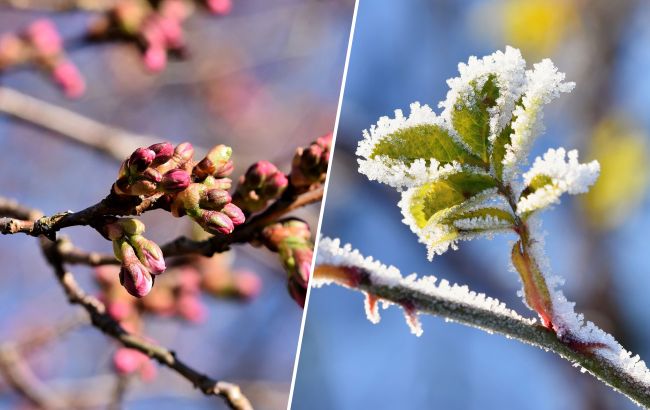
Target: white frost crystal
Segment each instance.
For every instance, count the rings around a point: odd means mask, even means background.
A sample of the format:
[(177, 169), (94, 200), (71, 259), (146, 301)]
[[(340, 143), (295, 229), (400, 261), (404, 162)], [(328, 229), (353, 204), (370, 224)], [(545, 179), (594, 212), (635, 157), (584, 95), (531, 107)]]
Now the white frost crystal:
[(578, 152), (574, 150), (569, 151), (568, 155), (562, 147), (557, 149), (550, 149), (544, 154), (543, 158), (537, 157), (531, 169), (523, 175), (525, 185), (529, 185), (536, 177), (543, 176), (551, 178), (551, 182), (536, 190), (532, 193), (522, 198), (517, 205), (517, 212), (520, 214), (544, 208), (552, 204), (558, 204), (560, 196), (564, 193), (575, 194), (586, 193), (591, 185), (595, 183), (600, 171), (599, 163), (595, 161), (584, 164), (578, 163)]
[(544, 58), (540, 63), (534, 65), (533, 70), (526, 71), (526, 83), (521, 105), (517, 105), (513, 114), (515, 118), (512, 125), (511, 143), (507, 146), (507, 151), (503, 161), (504, 167), (504, 179), (508, 182), (517, 176), (517, 167), (524, 163), (534, 139), (543, 132), (543, 106), (559, 97), (561, 93), (569, 93), (575, 86), (574, 82), (563, 82), (565, 74), (558, 71), (552, 61)]
[[(532, 324), (536, 321), (525, 319), (496, 299), (471, 291), (468, 287), (450, 283), (446, 280), (439, 281), (433, 276), (425, 276), (418, 279), (416, 274), (403, 277), (398, 269), (393, 266), (387, 266), (371, 257), (364, 257), (348, 243), (341, 248), (340, 240), (323, 237), (319, 239), (316, 261), (317, 266), (324, 265), (359, 268), (368, 274), (369, 281), (373, 285), (393, 287), (402, 287), (423, 293), (432, 297), (443, 300), (451, 305), (462, 304), (489, 311), (499, 315), (503, 315)], [(408, 306), (404, 306), (407, 323), (415, 335), (419, 336), (423, 332), (417, 317), (417, 311), (412, 311)], [(368, 309), (368, 301), (366, 301), (366, 310), (369, 320), (373, 323), (379, 323), (378, 309)], [(312, 286), (320, 286), (333, 283), (332, 281), (313, 278)]]
[(365, 175), (371, 180), (375, 180), (396, 188), (409, 187), (420, 185), (424, 183), (461, 170), (459, 163), (453, 163), (442, 165), (435, 158), (425, 158), (419, 159), (408, 165), (385, 156), (381, 155), (371, 158), (375, 146), (387, 136), (400, 130), (420, 125), (437, 125), (445, 129), (449, 128), (443, 120), (435, 114), (428, 105), (421, 105), (417, 102), (410, 104), (411, 114), (406, 118), (401, 110), (395, 110), (395, 118), (390, 118), (386, 116), (380, 118), (376, 125), (371, 126), (369, 130), (363, 130), (364, 139), (359, 143), (356, 154), (364, 159), (358, 159), (359, 165), (359, 172)]
[(519, 50), (508, 46), (504, 52), (499, 51), (479, 59), (474, 56), (470, 57), (467, 63), (459, 63), (458, 68), (460, 76), (446, 80), (450, 88), (445, 100), (439, 103), (439, 107), (444, 109), (441, 115), (451, 125), (451, 115), (459, 98), (467, 100), (474, 94), (471, 82), (476, 82), (476, 88), (481, 89), (489, 74), (496, 75), (496, 83), (499, 89), (499, 96), (496, 101), (496, 105), (490, 109), (490, 142), (494, 141), (496, 135), (502, 131), (511, 119), (515, 104), (522, 94), (526, 83), (526, 63)]

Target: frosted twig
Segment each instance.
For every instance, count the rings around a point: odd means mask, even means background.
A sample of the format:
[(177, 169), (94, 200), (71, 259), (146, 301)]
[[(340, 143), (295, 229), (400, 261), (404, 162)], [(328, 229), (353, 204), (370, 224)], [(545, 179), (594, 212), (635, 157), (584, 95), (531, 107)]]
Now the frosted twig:
[[(378, 322), (376, 306), (379, 300), (404, 307), (410, 325), (416, 334), (422, 333), (416, 318), (418, 312), (438, 316), (489, 332), (494, 332), (555, 353), (627, 397), (638, 405), (650, 407), (650, 385), (647, 381), (648, 371), (642, 361), (617, 345), (596, 349), (586, 348), (578, 342), (561, 340), (553, 331), (539, 324), (535, 320), (523, 318), (497, 300), (469, 290), (467, 286), (451, 285), (443, 279), (438, 285), (432, 276), (416, 279), (415, 274), (404, 278), (396, 267), (383, 265), (369, 257), (365, 258), (350, 246), (340, 247), (340, 241), (327, 238), (321, 238), (317, 255), (316, 267), (314, 272), (313, 285), (335, 284), (363, 292), (367, 295), (366, 307), (370, 321)], [(602, 354), (601, 350), (608, 350), (608, 355)]]

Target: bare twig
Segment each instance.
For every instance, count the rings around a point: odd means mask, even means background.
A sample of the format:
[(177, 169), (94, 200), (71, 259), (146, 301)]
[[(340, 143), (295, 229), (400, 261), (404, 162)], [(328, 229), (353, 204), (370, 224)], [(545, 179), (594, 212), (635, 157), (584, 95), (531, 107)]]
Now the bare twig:
[(37, 408), (50, 410), (62, 410), (68, 408), (67, 404), (64, 399), (37, 378), (31, 370), (18, 351), (15, 345), (11, 343), (5, 343), (0, 346), (0, 371), (5, 379), (14, 389), (17, 392)]
[(46, 258), (55, 271), (56, 276), (64, 290), (70, 303), (82, 306), (90, 317), (91, 323), (105, 334), (115, 339), (128, 348), (138, 350), (178, 373), (189, 381), (206, 395), (217, 395), (222, 397), (232, 409), (245, 410), (252, 409), (250, 402), (241, 392), (238, 386), (227, 382), (213, 380), (207, 376), (195, 370), (177, 358), (174, 352), (129, 333), (106, 312), (105, 305), (95, 297), (87, 294), (78, 284), (71, 272), (65, 270), (59, 249), (59, 244), (41, 236), (41, 245)]
[(118, 128), (106, 125), (61, 107), (43, 101), (6, 87), (0, 87), (0, 111), (58, 134), (61, 136), (80, 144), (91, 147), (120, 161), (128, 157), (136, 148), (153, 144), (159, 142), (159, 139), (152, 136), (137, 134)]

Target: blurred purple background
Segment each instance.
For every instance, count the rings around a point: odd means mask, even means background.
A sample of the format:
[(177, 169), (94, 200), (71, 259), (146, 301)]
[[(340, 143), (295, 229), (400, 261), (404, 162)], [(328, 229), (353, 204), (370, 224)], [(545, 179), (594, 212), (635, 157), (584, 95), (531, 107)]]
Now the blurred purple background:
[[(187, 61), (173, 62), (160, 75), (147, 74), (134, 47), (112, 44), (77, 48), (69, 54), (85, 76), (89, 90), (79, 101), (66, 100), (45, 76), (33, 70), (14, 71), (0, 77), (1, 84), (112, 125), (174, 142), (188, 141), (205, 148), (221, 143), (234, 147), (235, 179), (252, 163), (261, 159), (271, 160), (287, 173), (296, 148), (333, 129), (353, 8), (353, 1), (239, 0), (229, 16), (217, 17), (198, 12), (185, 24), (191, 57)], [(146, 334), (176, 352), (190, 364), (212, 376), (238, 382), (258, 409), (281, 409), (286, 407), (302, 311), (286, 293), (286, 279), (275, 254), (246, 245), (233, 248), (235, 268), (251, 269), (262, 277), (262, 293), (249, 304), (205, 298), (209, 311), (208, 320), (201, 325), (192, 325), (175, 320), (152, 317), (146, 319)], [(0, 194), (38, 208), (49, 214), (69, 209), (78, 210), (97, 202), (107, 194), (120, 166), (114, 159), (45, 131), (4, 116), (0, 118)], [(17, 235), (0, 238), (0, 311), (0, 342), (16, 340), (35, 329), (50, 326), (68, 317), (76, 309), (69, 306), (33, 238)], [(88, 393), (85, 383), (111, 390), (113, 384), (100, 378), (111, 373), (111, 356), (116, 344), (92, 328), (83, 328), (29, 357), (37, 375), (53, 387)], [(151, 383), (134, 382), (127, 394), (127, 409), (223, 408), (221, 399), (205, 398), (174, 373), (160, 367), (157, 378)], [(0, 12), (0, 32), (19, 29), (39, 16), (52, 18), (67, 39), (80, 36), (92, 18), (91, 13), (73, 12), (54, 14), (19, 11), (3, 8)], [(188, 231), (187, 219), (174, 219), (160, 210), (144, 215), (148, 236), (162, 244)], [(64, 231), (80, 248), (110, 253), (110, 244), (91, 229), (73, 228)], [(17, 408), (25, 404), (0, 380), (0, 408)], [(97, 292), (91, 269), (76, 266), (72, 269), (86, 290)], [(315, 228), (320, 205), (314, 205), (297, 213)]]
[[(435, 275), (499, 298), (525, 316), (532, 316), (515, 294), (520, 285), (515, 273), (508, 271), (508, 236), (460, 243), (460, 249), (427, 262), (425, 248), (401, 221), (398, 193), (359, 174), (354, 153), (362, 131), (398, 107), (406, 111), (413, 100), (434, 106), (447, 95), (446, 79), (457, 75), (457, 64), (472, 55), (483, 56), (509, 44), (521, 48), (529, 64), (550, 56), (569, 80), (578, 83), (575, 91), (546, 107), (547, 132), (536, 141), (533, 156), (557, 146), (580, 149), (582, 160), (597, 158), (603, 166), (602, 177), (591, 196), (564, 198), (562, 204), (542, 216), (547, 233), (547, 250), (554, 272), (566, 278), (565, 292), (587, 318), (613, 334), (628, 349), (650, 359), (650, 275), (647, 233), (650, 228), (650, 211), (647, 194), (650, 87), (650, 4), (646, 1), (571, 0), (425, 1), (396, 2), (388, 0), (360, 1), (321, 234), (351, 243), (365, 255), (399, 267), (403, 274)], [(400, 308), (382, 310), (382, 321), (374, 326), (365, 318), (362, 294), (331, 285), (311, 292), (292, 409), (434, 408), (443, 409), (635, 409), (634, 404), (554, 355), (506, 338), (427, 316), (421, 317), (425, 334), (419, 339), (410, 334)]]

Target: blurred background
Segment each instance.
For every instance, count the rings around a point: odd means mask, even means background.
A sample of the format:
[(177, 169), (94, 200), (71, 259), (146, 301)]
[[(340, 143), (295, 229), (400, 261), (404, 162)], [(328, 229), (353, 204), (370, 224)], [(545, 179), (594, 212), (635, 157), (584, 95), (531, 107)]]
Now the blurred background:
[[(136, 47), (126, 44), (83, 45), (77, 41), (97, 14), (75, 11), (55, 13), (14, 10), (3, 2), (0, 11), (0, 33), (20, 30), (40, 16), (52, 19), (68, 44), (74, 44), (67, 55), (86, 78), (87, 93), (77, 100), (67, 100), (45, 74), (33, 69), (15, 69), (0, 75), (1, 85), (134, 133), (151, 136), (159, 141), (190, 142), (203, 149), (221, 143), (234, 147), (235, 181), (253, 162), (264, 159), (274, 162), (283, 172), (288, 172), (294, 151), (333, 129), (354, 3), (350, 0), (295, 1), (235, 0), (230, 14), (225, 17), (196, 12), (185, 24), (189, 58), (172, 62), (156, 76), (145, 71)], [(234, 247), (226, 264), (237, 275), (251, 271), (262, 286), (246, 300), (231, 300), (204, 294), (201, 300), (208, 312), (201, 323), (144, 314), (144, 334), (173, 350), (190, 365), (215, 378), (237, 382), (258, 409), (284, 409), (287, 402), (302, 312), (286, 291), (286, 276), (275, 254), (246, 245)], [(0, 115), (0, 194), (51, 214), (69, 209), (81, 210), (106, 196), (117, 175), (119, 160), (99, 151), (7, 116)], [(72, 321), (79, 308), (70, 306), (41, 254), (36, 239), (22, 235), (0, 237), (0, 344), (30, 342), (36, 333)], [(114, 385), (112, 355), (118, 345), (88, 325), (32, 350), (26, 360), (38, 378), (57, 392), (90, 400), (89, 408), (105, 408)], [(160, 367), (155, 378), (145, 383), (135, 376), (127, 389), (125, 409), (223, 408), (220, 398), (206, 398), (177, 374)], [(187, 218), (175, 219), (160, 210), (143, 216), (148, 237), (161, 244), (190, 232)], [(111, 244), (91, 229), (73, 228), (64, 231), (80, 249), (111, 252)], [(0, 408), (31, 408), (0, 376)], [(72, 270), (86, 291), (99, 292), (91, 268), (72, 266)], [(319, 208), (318, 203), (295, 213), (308, 221), (315, 232)], [(38, 1), (17, 3), (39, 6)]]
[[(549, 56), (577, 87), (545, 109), (546, 133), (537, 140), (532, 155), (540, 155), (551, 147), (579, 148), (582, 161), (599, 159), (603, 174), (588, 196), (565, 197), (561, 205), (542, 215), (547, 236), (547, 250), (554, 273), (566, 277), (565, 294), (577, 304), (576, 310), (613, 335), (628, 349), (650, 359), (650, 255), (646, 238), (650, 225), (648, 198), (648, 150), (650, 91), (650, 3), (646, 1), (572, 0), (414, 1), (360, 1), (321, 233), (353, 244), (360, 252), (400, 268), (403, 274), (435, 275), (498, 298), (525, 316), (532, 316), (515, 294), (520, 285), (516, 274), (508, 271), (509, 236), (460, 243), (460, 249), (427, 262), (425, 248), (401, 221), (398, 193), (357, 173), (355, 150), (363, 130), (398, 107), (408, 112), (409, 103), (417, 101), (436, 107), (448, 90), (445, 79), (457, 76), (457, 64), (472, 55), (482, 56), (509, 45), (520, 47), (529, 65)], [(424, 408), (457, 409), (635, 409), (634, 405), (588, 375), (582, 374), (559, 357), (505, 338), (423, 315), (424, 336), (417, 338), (410, 333), (400, 308), (382, 311), (382, 321), (374, 326), (365, 318), (362, 294), (331, 285), (311, 292), (292, 409)]]

